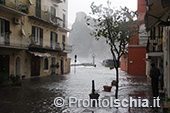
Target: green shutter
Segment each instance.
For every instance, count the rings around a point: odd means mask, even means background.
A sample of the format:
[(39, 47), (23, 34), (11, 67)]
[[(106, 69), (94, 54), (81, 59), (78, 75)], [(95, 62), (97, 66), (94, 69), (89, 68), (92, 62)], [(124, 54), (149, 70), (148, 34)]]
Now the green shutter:
[(36, 16), (41, 18), (41, 0), (36, 0)]
[(53, 35), (52, 37), (53, 33), (52, 31), (51, 33), (51, 37), (50, 44), (52, 49), (52, 39)]
[(55, 40), (57, 44), (58, 41), (58, 34), (56, 32), (56, 35)]
[(35, 36), (35, 26), (32, 26), (32, 35)]
[(43, 48), (43, 29), (40, 28), (40, 44)]
[(10, 42), (10, 35), (9, 37), (10, 31), (10, 25), (9, 21), (6, 21), (5, 19), (5, 44), (9, 44)]

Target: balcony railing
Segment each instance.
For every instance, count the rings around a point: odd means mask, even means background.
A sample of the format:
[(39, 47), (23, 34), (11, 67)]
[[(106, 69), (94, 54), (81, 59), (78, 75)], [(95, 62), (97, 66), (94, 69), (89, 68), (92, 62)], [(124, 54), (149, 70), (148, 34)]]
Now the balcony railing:
[(12, 0), (14, 1), (6, 0), (0, 0), (0, 4), (8, 7), (21, 12), (28, 14), (28, 5), (27, 5), (21, 0)]
[(51, 46), (52, 49), (55, 50), (60, 50), (61, 52), (62, 48), (63, 48), (61, 43), (52, 43)]
[(66, 45), (66, 50), (70, 52), (72, 52), (72, 46), (70, 45)]
[(70, 45), (65, 44), (65, 48), (62, 43), (54, 43), (51, 45), (49, 41), (46, 41), (41, 39), (38, 41), (36, 41), (34, 37), (30, 37), (28, 38), (24, 36), (23, 37), (21, 36), (12, 35), (11, 33), (11, 36), (9, 32), (5, 33), (1, 33), (0, 36), (0, 47), (18, 48), (22, 48), (35, 47), (49, 49), (59, 51), (71, 52), (72, 50), (72, 46)]
[(68, 52), (72, 52), (72, 46), (67, 44), (62, 44), (63, 48), (63, 51)]
[(0, 46), (4, 46), (17, 47), (21, 47), (25, 48), (28, 47), (29, 43), (29, 39), (26, 38), (21, 36), (11, 35), (9, 34), (11, 33), (6, 32), (8, 33), (1, 33), (0, 36)]
[[(37, 11), (36, 7), (31, 6), (30, 10), (31, 8), (30, 13), (30, 17), (32, 17), (41, 21), (42, 22), (46, 22), (44, 23), (51, 24), (57, 26), (61, 26), (61, 24), (62, 20), (60, 18), (53, 15), (48, 11), (38, 10)], [(31, 9), (32, 7), (33, 9), (34, 10)]]
[(147, 44), (148, 42), (147, 47), (147, 51), (150, 52), (162, 52), (163, 50), (162, 45), (163, 47), (163, 40), (161, 36), (156, 36), (152, 37), (150, 36), (149, 35), (148, 40)]

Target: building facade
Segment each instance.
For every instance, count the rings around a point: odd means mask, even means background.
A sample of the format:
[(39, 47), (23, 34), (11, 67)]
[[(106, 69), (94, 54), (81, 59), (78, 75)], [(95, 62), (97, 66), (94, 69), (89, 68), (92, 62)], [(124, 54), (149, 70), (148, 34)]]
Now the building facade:
[(154, 62), (161, 72), (160, 85), (159, 87), (165, 92), (166, 96), (170, 98), (170, 57), (170, 35), (170, 23), (169, 19), (170, 9), (170, 1), (166, 0), (146, 0), (146, 9), (145, 21), (146, 29), (148, 33), (148, 45), (147, 50), (148, 64), (148, 74), (149, 76), (150, 64), (150, 63)]
[(138, 26), (139, 32), (139, 34), (137, 34), (133, 37), (130, 37), (134, 40), (130, 41), (130, 42), (128, 46), (128, 55), (125, 55), (121, 57), (122, 61), (121, 62), (121, 69), (126, 71), (127, 69), (128, 74), (135, 75), (146, 75), (146, 52), (147, 38), (147, 34), (145, 30), (144, 20), (145, 12), (145, 0), (138, 0), (138, 16), (136, 26)]
[(0, 67), (0, 77), (3, 79), (8, 80), (10, 75), (18, 76), (28, 78), (36, 76), (44, 76), (54, 74), (60, 74), (69, 73), (70, 69), (70, 58), (67, 57), (67, 54), (72, 51), (71, 46), (67, 44), (67, 33), (70, 31), (67, 27), (68, 10), (67, 7), (68, 1), (66, 0), (7, 0), (0, 0), (0, 59), (1, 64)]

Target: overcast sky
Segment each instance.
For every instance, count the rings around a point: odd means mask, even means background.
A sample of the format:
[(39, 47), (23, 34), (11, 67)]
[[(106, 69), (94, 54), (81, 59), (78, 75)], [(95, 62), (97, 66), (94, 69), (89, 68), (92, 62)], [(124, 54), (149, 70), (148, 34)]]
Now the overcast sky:
[[(76, 15), (76, 13), (82, 11), (86, 13), (87, 14), (89, 14), (91, 10), (90, 7), (91, 3), (94, 2), (98, 5), (101, 4), (106, 4), (107, 2), (107, 0), (68, 0), (68, 18), (69, 26), (74, 23)], [(137, 9), (137, 1), (139, 0), (109, 0), (112, 2), (112, 6), (116, 8), (119, 8), (121, 6), (126, 6), (130, 9), (134, 11), (138, 10)]]

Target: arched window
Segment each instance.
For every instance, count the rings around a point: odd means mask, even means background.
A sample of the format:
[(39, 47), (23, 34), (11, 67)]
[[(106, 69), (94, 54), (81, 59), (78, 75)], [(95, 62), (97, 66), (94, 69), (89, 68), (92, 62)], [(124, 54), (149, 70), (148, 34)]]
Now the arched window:
[(49, 62), (47, 57), (46, 59), (45, 57), (44, 62), (44, 70), (48, 70), (48, 67), (49, 63), (47, 62)]

